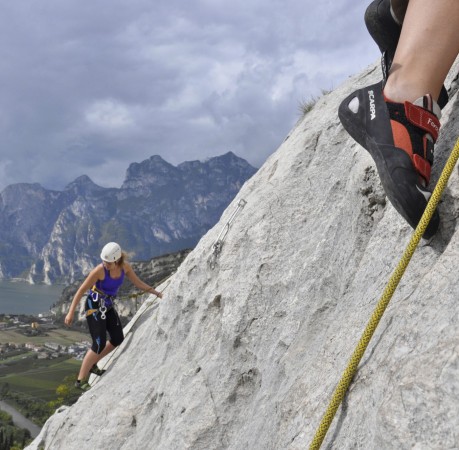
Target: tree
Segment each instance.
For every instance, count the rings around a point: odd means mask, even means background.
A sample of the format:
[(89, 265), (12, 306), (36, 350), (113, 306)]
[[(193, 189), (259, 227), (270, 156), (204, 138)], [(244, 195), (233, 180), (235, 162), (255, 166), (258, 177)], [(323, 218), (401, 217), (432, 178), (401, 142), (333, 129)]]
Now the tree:
[(56, 390), (56, 394), (64, 401), (69, 397), (71, 391), (69, 386), (66, 384), (62, 384), (58, 386)]
[(0, 392), (0, 397), (3, 398), (8, 394), (10, 387), (9, 388), (9, 383), (6, 382), (1, 385)]
[(7, 437), (6, 441), (7, 447), (5, 448), (10, 449), (13, 447), (14, 443), (14, 437), (12, 432), (10, 432)]

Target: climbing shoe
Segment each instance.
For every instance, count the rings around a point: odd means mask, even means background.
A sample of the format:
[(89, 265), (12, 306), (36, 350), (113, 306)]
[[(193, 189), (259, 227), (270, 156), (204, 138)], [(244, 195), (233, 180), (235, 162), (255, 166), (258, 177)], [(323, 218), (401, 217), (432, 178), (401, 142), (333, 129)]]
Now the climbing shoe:
[[(434, 144), (438, 136), (440, 125), (440, 109), (428, 94), (413, 102), (395, 103), (384, 97), (382, 82), (379, 83), (357, 90), (343, 101), (339, 108), (338, 115), (343, 126), (353, 139), (368, 151), (375, 162), (382, 185), (389, 200), (395, 208), (414, 229), (416, 227), (424, 211), (431, 194), (426, 188), (429, 182), (433, 155)], [(427, 240), (434, 235), (439, 225), (439, 214), (435, 212), (423, 236)]]
[(390, 0), (374, 0), (367, 8), (365, 12), (364, 20), (369, 33), (377, 45), (382, 53), (387, 52), (387, 59), (390, 64), (393, 59), (401, 32), (401, 26), (396, 20), (391, 10)]
[(77, 380), (75, 383), (75, 387), (78, 389), (85, 391), (89, 390), (92, 387), (86, 382), (88, 381), (83, 381)]
[(90, 373), (94, 374), (98, 376), (100, 376), (104, 374), (105, 372), (105, 370), (101, 369), (96, 365), (98, 364), (94, 364), (90, 370)]
[[(388, 76), (399, 40), (402, 26), (397, 21), (394, 17), (393, 11), (391, 11), (391, 0), (374, 0), (367, 8), (365, 14), (365, 23), (370, 35), (378, 46), (382, 54), (381, 62), (384, 84)], [(442, 110), (449, 100), (449, 97), (445, 87), (443, 85), (438, 100), (438, 104)]]

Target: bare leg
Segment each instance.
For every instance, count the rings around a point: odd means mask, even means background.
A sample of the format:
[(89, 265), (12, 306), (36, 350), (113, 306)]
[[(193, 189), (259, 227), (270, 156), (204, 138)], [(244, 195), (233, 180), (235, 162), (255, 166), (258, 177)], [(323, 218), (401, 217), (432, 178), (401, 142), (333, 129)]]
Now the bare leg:
[(89, 349), (86, 354), (84, 358), (79, 372), (78, 379), (81, 380), (88, 378), (89, 372), (92, 366), (97, 362), (99, 355), (96, 353), (91, 349)]
[(454, 0), (410, 0), (403, 23), (401, 34), (384, 92), (387, 97), (396, 102), (413, 101), (429, 92), (437, 101), (442, 86), (447, 75), (459, 52), (459, 0)]
[(100, 360), (116, 348), (116, 347), (111, 344), (111, 342), (107, 342), (106, 346), (105, 347), (102, 352), (97, 356), (99, 356), (96, 362), (97, 362)]
[(90, 370), (94, 364), (95, 364), (105, 356), (116, 348), (109, 342), (107, 342), (106, 346), (100, 354), (95, 353), (92, 349), (88, 350), (84, 358), (79, 372), (78, 379), (81, 380), (88, 378)]

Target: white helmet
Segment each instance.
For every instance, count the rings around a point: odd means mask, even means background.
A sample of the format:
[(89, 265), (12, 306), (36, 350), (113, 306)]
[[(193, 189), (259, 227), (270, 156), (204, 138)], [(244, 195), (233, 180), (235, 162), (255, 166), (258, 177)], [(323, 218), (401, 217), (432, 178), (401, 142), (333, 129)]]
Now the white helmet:
[(122, 255), (122, 251), (120, 245), (114, 242), (108, 242), (103, 248), (100, 256), (103, 261), (108, 262), (115, 262), (120, 259)]

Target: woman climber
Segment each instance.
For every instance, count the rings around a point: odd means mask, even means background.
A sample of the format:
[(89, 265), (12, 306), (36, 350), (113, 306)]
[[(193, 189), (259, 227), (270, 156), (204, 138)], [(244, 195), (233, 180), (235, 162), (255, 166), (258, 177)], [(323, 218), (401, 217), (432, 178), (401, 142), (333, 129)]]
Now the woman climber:
[[(75, 386), (84, 390), (88, 389), (89, 385), (86, 380), (91, 372), (99, 376), (104, 372), (97, 367), (97, 362), (121, 344), (124, 339), (123, 329), (120, 320), (113, 303), (118, 291), (122, 284), (125, 276), (138, 288), (162, 298), (162, 294), (139, 279), (126, 259), (126, 255), (118, 244), (114, 242), (110, 242), (103, 247), (101, 254), (102, 263), (93, 269), (79, 288), (73, 299), (68, 313), (65, 319), (65, 324), (70, 326), (73, 321), (75, 310), (83, 295), (89, 290), (85, 303), (86, 318), (92, 339), (92, 345), (84, 357)], [(107, 344), (107, 330), (111, 338)]]

